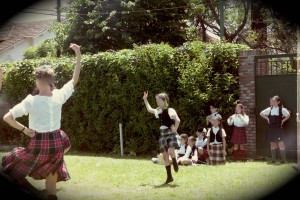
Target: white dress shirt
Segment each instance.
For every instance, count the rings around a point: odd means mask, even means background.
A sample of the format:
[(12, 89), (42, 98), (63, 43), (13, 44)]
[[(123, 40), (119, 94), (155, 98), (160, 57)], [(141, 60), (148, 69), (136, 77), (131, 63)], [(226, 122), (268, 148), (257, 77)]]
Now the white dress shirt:
[(51, 132), (60, 129), (61, 125), (61, 112), (62, 106), (72, 94), (74, 91), (74, 87), (72, 82), (68, 82), (60, 89), (54, 89), (52, 92), (52, 96), (46, 96), (34, 95), (36, 96), (29, 95), (21, 102), (13, 107), (13, 108), (9, 110), (13, 117), (15, 119), (29, 114), (29, 128), (37, 132), (43, 133), (44, 132)]

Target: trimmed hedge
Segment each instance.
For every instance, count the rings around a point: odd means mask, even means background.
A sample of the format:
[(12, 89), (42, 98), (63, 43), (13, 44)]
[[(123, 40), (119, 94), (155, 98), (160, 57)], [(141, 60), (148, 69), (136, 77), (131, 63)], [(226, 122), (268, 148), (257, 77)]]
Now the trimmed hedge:
[[(149, 103), (155, 108), (155, 94), (164, 91), (170, 95), (170, 106), (176, 109), (181, 119), (179, 134), (183, 132), (194, 135), (195, 129), (199, 126), (205, 126), (205, 118), (209, 113), (209, 103), (214, 101), (220, 104), (220, 112), (225, 120), (234, 110), (234, 103), (238, 98), (239, 87), (238, 80), (238, 51), (248, 47), (240, 45), (220, 42), (209, 44), (198, 42), (191, 42), (174, 49), (167, 44), (149, 44), (115, 52), (113, 51), (101, 52), (95, 55), (82, 55), (82, 69), (79, 81), (72, 96), (63, 107), (62, 122), (62, 128), (70, 137), (73, 149), (97, 152), (120, 152), (119, 135), (119, 123), (123, 123), (123, 133), (125, 153), (134, 152), (138, 155), (156, 153), (158, 149), (159, 123), (152, 114), (148, 113), (142, 99), (143, 91), (149, 90)], [(74, 58), (65, 58), (46, 58), (31, 60), (23, 60), (18, 62), (2, 64), (9, 69), (4, 78), (3, 95), (12, 107), (23, 99), (35, 88), (33, 72), (36, 67), (46, 62), (50, 62), (55, 68), (57, 75), (57, 87), (59, 88), (71, 78), (75, 63)], [(28, 138), (1, 121), (0, 125), (1, 133), (0, 139), (2, 143), (19, 143), (26, 144)], [(20, 121), (27, 124), (27, 117), (21, 117)], [(223, 123), (226, 131), (230, 134), (230, 127), (226, 127), (226, 123)]]

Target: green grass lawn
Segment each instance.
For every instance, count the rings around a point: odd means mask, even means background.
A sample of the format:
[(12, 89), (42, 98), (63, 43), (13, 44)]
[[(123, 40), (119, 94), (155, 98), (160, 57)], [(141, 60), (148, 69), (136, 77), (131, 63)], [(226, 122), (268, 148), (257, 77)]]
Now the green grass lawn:
[[(294, 178), (297, 174), (292, 168), (292, 163), (280, 165), (269, 165), (265, 162), (259, 162), (249, 161), (244, 163), (240, 162), (228, 162), (223, 166), (212, 166), (208, 165), (190, 166), (180, 166), (178, 174), (172, 170), (174, 182), (166, 186), (161, 186), (166, 178), (166, 174), (164, 166), (157, 164), (153, 164), (149, 158), (140, 158), (113, 156), (108, 156), (93, 154), (79, 154), (68, 153), (65, 157), (65, 161), (71, 177), (69, 181), (57, 183), (57, 195), (60, 200), (83, 200), (120, 199), (124, 200), (141, 199), (150, 200), (181, 199), (238, 199), (258, 199), (279, 188)], [(29, 181), (39, 189), (44, 189), (44, 180), (35, 180), (28, 178)], [(3, 151), (0, 156), (4, 155)]]

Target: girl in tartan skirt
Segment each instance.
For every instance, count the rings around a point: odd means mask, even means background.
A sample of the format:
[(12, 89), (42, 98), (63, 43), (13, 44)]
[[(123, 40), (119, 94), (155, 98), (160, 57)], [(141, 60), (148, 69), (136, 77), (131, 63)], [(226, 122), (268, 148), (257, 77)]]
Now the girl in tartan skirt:
[(234, 114), (227, 119), (227, 122), (229, 126), (233, 125), (233, 132), (231, 140), (234, 146), (233, 155), (234, 161), (237, 161), (238, 153), (238, 149), (240, 146), (240, 152), (241, 160), (243, 160), (245, 159), (244, 148), (244, 144), (248, 143), (247, 142), (247, 139), (245, 126), (249, 124), (249, 116), (245, 114), (244, 110), (244, 106), (240, 103), (238, 105), (237, 103), (235, 110), (235, 114)]
[(270, 103), (270, 107), (267, 108), (262, 111), (261, 110), (260, 116), (265, 119), (266, 119), (268, 123), (268, 127), (266, 137), (267, 141), (270, 142), (271, 153), (272, 161), (271, 163), (275, 163), (277, 146), (277, 144), (280, 150), (281, 160), (282, 158), (281, 163), (286, 163), (285, 143), (284, 142), (284, 133), (283, 126), (284, 122), (290, 118), (290, 114), (288, 110), (282, 106), (281, 100), (279, 96), (275, 96), (271, 99)]
[[(67, 101), (74, 91), (74, 87), (78, 81), (81, 67), (81, 57), (80, 46), (71, 43), (70, 48), (74, 50), (76, 55), (76, 66), (73, 74), (73, 78), (60, 89), (55, 89), (54, 84), (54, 70), (49, 66), (42, 66), (36, 69), (35, 75), (36, 77), (36, 84), (38, 91), (38, 95), (29, 95), (20, 103), (15, 106), (2, 118), (13, 127), (19, 130), (31, 138), (27, 148), (19, 147), (16, 148), (2, 158), (2, 172), (12, 181), (25, 188), (30, 192), (36, 192), (33, 187), (24, 177), (29, 176), (37, 180), (47, 179), (45, 183), (47, 195), (47, 199), (57, 199), (56, 192), (56, 183), (60, 181), (68, 181), (70, 177), (64, 161), (64, 154), (71, 146), (68, 136), (64, 132), (60, 130), (61, 124), (61, 113), (62, 105)], [(15, 120), (15, 119), (29, 114), (29, 128)]]
[(179, 149), (179, 137), (177, 132), (180, 122), (180, 120), (176, 112), (173, 108), (168, 107), (169, 96), (165, 93), (161, 93), (156, 95), (156, 102), (158, 106), (158, 109), (153, 109), (150, 105), (147, 99), (148, 97), (148, 92), (144, 92), (143, 98), (148, 112), (153, 113), (160, 121), (160, 139), (159, 137), (160, 152), (163, 154), (164, 162), (167, 174), (167, 178), (164, 184), (167, 184), (173, 181), (171, 170), (171, 164), (169, 158), (170, 157), (172, 158), (172, 162), (175, 172), (178, 172), (179, 168), (176, 159), (175, 149)]
[(207, 149), (209, 157), (210, 164), (212, 165), (216, 165), (225, 164), (226, 162), (225, 156), (227, 155), (226, 150), (226, 141), (225, 139), (226, 135), (225, 131), (222, 127), (222, 118), (218, 117), (214, 117), (212, 120), (212, 127), (208, 129), (207, 134)]

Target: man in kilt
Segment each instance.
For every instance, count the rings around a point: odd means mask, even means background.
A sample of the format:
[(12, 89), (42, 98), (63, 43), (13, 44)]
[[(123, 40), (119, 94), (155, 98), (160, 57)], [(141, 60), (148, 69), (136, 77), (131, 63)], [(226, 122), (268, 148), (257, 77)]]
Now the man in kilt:
[(221, 118), (217, 116), (212, 119), (212, 127), (208, 129), (207, 134), (207, 151), (209, 156), (209, 160), (211, 165), (221, 165), (226, 163), (226, 159), (225, 156), (227, 155), (226, 148), (226, 138), (225, 140), (226, 135), (225, 131), (222, 127), (222, 118)]
[(160, 121), (160, 139), (159, 137), (160, 152), (163, 154), (164, 162), (167, 174), (167, 179), (164, 184), (167, 184), (173, 181), (171, 170), (171, 164), (169, 158), (170, 157), (172, 158), (172, 162), (175, 172), (179, 171), (178, 164), (176, 158), (175, 149), (179, 149), (180, 138), (177, 132), (179, 126), (180, 120), (176, 112), (173, 108), (168, 107), (169, 96), (165, 93), (161, 93), (156, 95), (156, 100), (158, 107), (157, 109), (153, 109), (150, 105), (147, 99), (148, 97), (148, 92), (144, 92), (144, 96), (143, 97), (145, 105), (146, 105), (147, 111), (155, 115)]
[[(38, 95), (29, 95), (20, 103), (14, 106), (3, 118), (6, 122), (26, 135), (30, 137), (29, 145), (25, 148), (21, 147), (17, 147), (2, 158), (2, 173), (10, 179), (14, 183), (22, 187), (30, 192), (36, 192), (36, 189), (26, 180), (26, 176), (30, 176), (34, 179), (39, 180), (46, 179), (46, 193), (47, 199), (57, 199), (56, 192), (56, 183), (60, 181), (66, 181), (71, 179), (64, 161), (64, 153), (68, 151), (71, 146), (68, 136), (61, 130), (61, 112), (62, 106), (70, 97), (74, 91), (74, 87), (78, 81), (81, 67), (81, 57), (80, 46), (71, 43), (70, 48), (74, 50), (76, 55), (76, 64), (72, 79), (60, 89), (56, 89), (54, 83), (54, 71), (51, 66), (45, 65), (37, 68), (35, 72), (36, 80), (36, 84), (38, 91)], [(21, 124), (15, 119), (29, 114), (29, 127)]]

